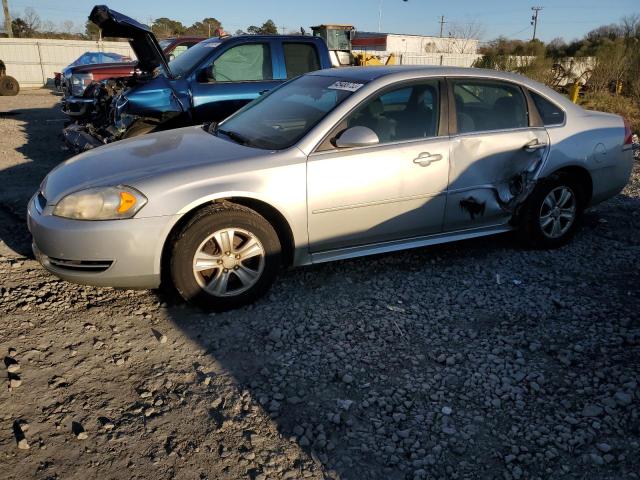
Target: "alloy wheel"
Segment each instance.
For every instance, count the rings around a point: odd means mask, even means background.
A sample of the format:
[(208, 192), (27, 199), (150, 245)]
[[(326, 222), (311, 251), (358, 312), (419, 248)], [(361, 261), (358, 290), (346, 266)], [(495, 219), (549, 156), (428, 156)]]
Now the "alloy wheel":
[(550, 238), (558, 238), (567, 233), (575, 221), (577, 204), (575, 195), (572, 189), (566, 186), (560, 186), (555, 188), (545, 197), (540, 210), (539, 219), (540, 227), (544, 235)]
[(204, 291), (211, 295), (218, 297), (229, 297), (238, 295), (246, 291), (256, 284), (264, 270), (265, 260), (265, 249), (257, 237), (247, 230), (235, 228), (226, 228), (217, 231), (205, 239), (198, 248), (193, 258), (193, 273), (197, 282)]

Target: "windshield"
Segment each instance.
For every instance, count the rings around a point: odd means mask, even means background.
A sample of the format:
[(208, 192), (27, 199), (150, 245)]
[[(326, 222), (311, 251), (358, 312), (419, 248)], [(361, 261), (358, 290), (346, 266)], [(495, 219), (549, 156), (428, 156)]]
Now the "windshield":
[(232, 140), (253, 147), (278, 150), (290, 147), (298, 141), (330, 112), (364, 84), (360, 81), (356, 82), (334, 77), (307, 75), (298, 78), (275, 90), (271, 93), (255, 100), (246, 106), (233, 116), (219, 125), (217, 132), (228, 137)]
[(173, 75), (177, 77), (181, 77), (190, 72), (204, 61), (207, 56), (217, 47), (222, 43), (218, 40), (206, 40), (193, 46), (169, 62), (169, 68)]

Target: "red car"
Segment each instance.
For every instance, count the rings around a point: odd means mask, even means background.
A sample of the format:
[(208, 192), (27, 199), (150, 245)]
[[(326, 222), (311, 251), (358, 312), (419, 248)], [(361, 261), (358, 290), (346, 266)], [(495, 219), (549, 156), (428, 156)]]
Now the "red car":
[[(62, 102), (63, 106), (62, 111), (72, 117), (82, 117), (90, 112), (93, 102), (93, 98), (83, 96), (87, 87), (93, 82), (97, 82), (111, 78), (129, 77), (135, 74), (136, 62), (119, 62), (111, 63), (79, 65), (66, 68), (61, 78), (61, 87), (64, 96)], [(194, 45), (205, 39), (205, 37), (182, 37), (161, 40), (159, 42), (164, 54), (169, 61), (178, 56)]]

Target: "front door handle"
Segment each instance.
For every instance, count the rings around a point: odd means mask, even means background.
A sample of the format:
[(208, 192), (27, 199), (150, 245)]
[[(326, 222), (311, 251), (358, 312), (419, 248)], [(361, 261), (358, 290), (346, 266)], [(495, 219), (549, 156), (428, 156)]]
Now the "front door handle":
[(259, 96), (261, 96), (267, 93), (271, 89), (264, 89), (258, 92)]
[(523, 149), (528, 152), (533, 152), (537, 150), (543, 149), (547, 147), (547, 143), (541, 142), (537, 139), (534, 139), (523, 146)]
[(441, 160), (444, 157), (440, 154), (433, 154), (433, 155), (428, 152), (421, 152), (418, 157), (413, 160), (413, 163), (417, 164), (423, 167), (429, 166), (433, 162)]

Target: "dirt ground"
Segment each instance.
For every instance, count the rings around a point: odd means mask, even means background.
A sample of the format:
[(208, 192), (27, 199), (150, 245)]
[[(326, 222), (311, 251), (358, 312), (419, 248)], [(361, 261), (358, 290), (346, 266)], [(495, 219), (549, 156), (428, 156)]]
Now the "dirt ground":
[(578, 236), (569, 246), (550, 252), (523, 250), (510, 235), (285, 271), (266, 298), (249, 307), (222, 314), (209, 314), (150, 291), (121, 291), (68, 284), (45, 272), (32, 257), (25, 219), (27, 201), (48, 171), (68, 156), (58, 136), (64, 121), (55, 93), (39, 89), (0, 99), (0, 354), (4, 358), (5, 388), (0, 389), (0, 477), (8, 479), (299, 479), (430, 479), (434, 478), (471, 479), (639, 479), (640, 475), (640, 168), (636, 166), (631, 183), (620, 195), (590, 211)]

